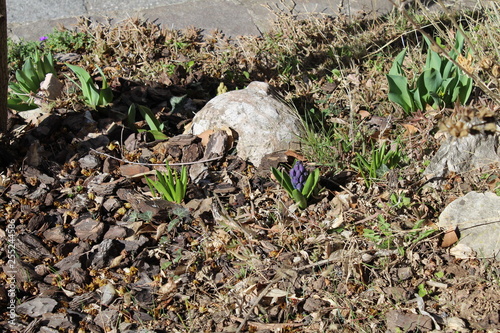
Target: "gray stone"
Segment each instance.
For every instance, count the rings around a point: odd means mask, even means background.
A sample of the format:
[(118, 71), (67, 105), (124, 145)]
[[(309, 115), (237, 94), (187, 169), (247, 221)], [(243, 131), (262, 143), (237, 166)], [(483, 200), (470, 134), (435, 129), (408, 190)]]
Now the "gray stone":
[(117, 240), (124, 246), (124, 250), (128, 252), (138, 251), (140, 249), (146, 244), (147, 244), (149, 240), (146, 236), (142, 235), (136, 236), (138, 235), (134, 235), (129, 238), (125, 240)]
[(161, 199), (153, 199), (143, 196), (139, 192), (124, 188), (120, 188), (116, 190), (116, 194), (122, 201), (126, 201), (131, 204), (133, 209), (139, 213), (146, 214), (144, 213), (150, 214), (152, 220), (158, 221), (162, 221), (169, 220), (173, 210), (181, 206), (178, 204)]
[(57, 301), (50, 298), (44, 298), (39, 297), (23, 303), (16, 308), (17, 313), (27, 315), (31, 317), (38, 317), (46, 313), (51, 313), (54, 309), (57, 304)]
[(195, 115), (191, 129), (191, 133), (197, 135), (207, 130), (215, 130), (228, 127), (235, 131), (238, 135), (237, 152), (238, 156), (249, 161), (258, 167), (263, 157), (267, 154), (277, 151), (298, 148), (299, 137), (303, 130), (299, 116), (292, 108), (273, 94), (270, 86), (264, 82), (252, 82), (246, 89), (233, 91), (222, 94), (212, 99)]
[(101, 197), (107, 196), (113, 194), (116, 188), (121, 185), (125, 182), (125, 178), (121, 178), (116, 180), (112, 180), (108, 182), (106, 181), (111, 175), (104, 173), (94, 177), (88, 182), (87, 187), (88, 191), (94, 193), (98, 196), (103, 196)]
[(114, 284), (109, 283), (104, 286), (101, 287), (100, 290), (102, 294), (101, 299), (101, 304), (104, 305), (109, 306), (113, 301), (116, 297), (116, 291), (113, 285)]
[(432, 159), (430, 164), (426, 169), (424, 173), (429, 179), (444, 177), (450, 172), (454, 172), (459, 174), (473, 170), (488, 170), (500, 161), (499, 135), (493, 135), (477, 134), (479, 135), (470, 135), (460, 138), (451, 137), (444, 142)]
[(37, 200), (44, 201), (45, 199), (46, 194), (48, 193), (48, 186), (43, 183), (39, 185), (37, 189), (25, 197), (31, 200)]
[(308, 297), (304, 303), (303, 307), (304, 311), (311, 313), (317, 311), (323, 307), (324, 307), (326, 302), (323, 300), (319, 298), (312, 297)]
[(371, 17), (375, 18), (375, 14), (387, 13), (392, 7), (392, 3), (383, 1), (371, 2), (364, 0), (352, 0), (346, 6), (339, 0), (301, 0), (289, 1), (271, 0), (263, 2), (259, 0), (215, 0), (211, 1), (197, 0), (111, 0), (107, 1), (89, 0), (85, 1), (57, 0), (7, 0), (9, 33), (13, 36), (36, 40), (42, 35), (50, 33), (58, 25), (63, 25), (70, 28), (76, 23), (76, 17), (82, 16), (102, 20), (109, 17), (117, 21), (130, 17), (143, 17), (161, 24), (165, 28), (182, 29), (194, 25), (208, 34), (215, 29), (222, 29), (227, 36), (248, 35), (260, 35), (271, 28), (276, 12), (287, 14), (291, 12), (303, 18), (315, 13), (322, 16), (339, 14), (353, 15), (360, 13), (372, 14)]
[(133, 318), (138, 322), (145, 323), (143, 322), (153, 321), (154, 319), (152, 316), (144, 312), (134, 312)]
[(89, 154), (84, 157), (80, 159), (79, 158), (80, 167), (84, 169), (95, 169), (99, 167), (101, 163), (101, 161), (97, 156)]
[(411, 268), (412, 267), (401, 267), (397, 269), (397, 274), (399, 279), (402, 280), (406, 280), (410, 279), (413, 275)]
[(39, 180), (41, 184), (49, 185), (53, 185), (56, 183), (56, 179), (47, 175), (43, 173), (37, 169), (30, 166), (25, 166), (23, 169), (23, 176), (26, 178), (35, 178)]
[(477, 257), (484, 258), (489, 258), (493, 257), (500, 261), (500, 219), (500, 197), (490, 192), (483, 193), (471, 192), (466, 195), (451, 202), (443, 211), (439, 217), (438, 226), (446, 230), (452, 230), (457, 229), (460, 235), (460, 239), (457, 245), (465, 245), (475, 251)]
[(73, 254), (69, 256), (68, 256), (55, 264), (54, 267), (58, 268), (59, 272), (63, 272), (68, 271), (73, 268), (82, 268), (82, 266), (85, 266), (85, 255), (83, 254)]
[[(54, 100), (58, 98), (62, 95), (63, 83), (58, 80), (57, 76), (51, 73), (45, 75), (45, 79), (40, 85), (40, 90), (38, 95), (42, 96), (50, 100)], [(36, 103), (41, 105), (44, 103)]]

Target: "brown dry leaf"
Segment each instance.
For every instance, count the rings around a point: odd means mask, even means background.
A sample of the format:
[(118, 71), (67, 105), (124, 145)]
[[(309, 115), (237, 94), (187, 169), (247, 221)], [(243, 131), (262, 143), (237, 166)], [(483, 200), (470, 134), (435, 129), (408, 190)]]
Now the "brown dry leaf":
[(214, 130), (210, 129), (208, 130), (206, 130), (198, 135), (198, 136), (201, 140), (202, 145), (205, 147), (207, 146), (210, 137), (214, 132)]
[(158, 293), (163, 296), (168, 295), (176, 291), (177, 289), (177, 285), (173, 279), (171, 278), (169, 278), (168, 282), (163, 285), (159, 288)]
[(446, 248), (444, 247), (448, 247), (454, 244), (458, 241), (458, 237), (456, 232), (455, 229), (450, 230), (446, 231), (441, 244), (441, 247)]
[(339, 194), (334, 197), (330, 202), (332, 209), (326, 213), (326, 218), (324, 222), (328, 227), (334, 229), (339, 227), (344, 223), (344, 218), (343, 213), (349, 210), (351, 206), (352, 202), (352, 194), (348, 193), (342, 193), (344, 194)]
[(167, 223), (163, 223), (159, 225), (158, 226), (156, 230), (156, 235), (152, 237), (158, 241), (161, 237), (162, 236), (167, 233), (168, 224)]
[(475, 258), (475, 254), (473, 250), (468, 246), (464, 244), (458, 244), (450, 250), (450, 254), (454, 256), (455, 258), (460, 259), (468, 259)]
[(109, 266), (109, 268), (113, 268), (118, 267), (126, 256), (127, 255), (123, 253), (119, 255), (112, 260)]
[(218, 131), (222, 131), (227, 133), (227, 141), (226, 146), (227, 144), (226, 150), (228, 150), (232, 148), (234, 144), (235, 137), (237, 136), (237, 133), (230, 128), (226, 126), (222, 126), (219, 128), (206, 130), (198, 135), (197, 135), (201, 140), (202, 145), (206, 148), (208, 144), (212, 135)]
[(346, 121), (340, 118), (331, 118), (327, 120), (329, 121), (327, 122), (337, 124), (347, 125), (350, 124)]
[(358, 112), (361, 117), (361, 119), (364, 119), (371, 116), (371, 112), (370, 114), (369, 112), (365, 110), (361, 110)]
[(406, 130), (405, 135), (411, 136), (412, 135), (418, 132), (419, 130), (418, 128), (410, 124), (404, 124), (402, 125)]
[(298, 160), (302, 161), (306, 161), (306, 159), (303, 155), (298, 153), (295, 151), (291, 150), (287, 150), (284, 154), (287, 156), (292, 157)]

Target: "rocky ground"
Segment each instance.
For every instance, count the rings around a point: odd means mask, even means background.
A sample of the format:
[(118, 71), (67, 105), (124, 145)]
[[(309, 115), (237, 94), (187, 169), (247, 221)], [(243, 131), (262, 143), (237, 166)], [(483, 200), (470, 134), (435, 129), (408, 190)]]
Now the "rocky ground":
[[(93, 51), (82, 49), (58, 55), (58, 72), (68, 74), (65, 62), (79, 63), (93, 73), (98, 64), (109, 78), (114, 97), (112, 105), (92, 110), (78, 99), (74, 84), (62, 75), (65, 96), (52, 105), (50, 112), (24, 119), (14, 114), (10, 120), (10, 132), (2, 136), (1, 162), (2, 264), (0, 299), (3, 310), (1, 325), (6, 332), (335, 332), (399, 332), (403, 331), (494, 332), (500, 327), (499, 263), (495, 259), (461, 258), (451, 254), (436, 223), (439, 214), (451, 201), (470, 191), (496, 190), (495, 168), (486, 177), (480, 172), (447, 175), (438, 189), (425, 188), (422, 171), (442, 141), (435, 131), (437, 120), (430, 111), (409, 117), (391, 115), (382, 72), (368, 71), (359, 59), (401, 35), (386, 23), (333, 21), (297, 22), (288, 17), (276, 23), (276, 33), (267, 39), (228, 41), (219, 33), (204, 38), (194, 30), (161, 32), (154, 24), (131, 20), (116, 28), (82, 24), (81, 29), (94, 37)], [(325, 110), (333, 104), (340, 109), (331, 118), (348, 129), (354, 122), (363, 142), (383, 137), (391, 140), (403, 132), (408, 162), (370, 185), (349, 164), (354, 152), (345, 152), (341, 140), (327, 149), (327, 156), (335, 155), (337, 165), (324, 165), (305, 151), (290, 151), (268, 156), (259, 168), (237, 156), (237, 142), (226, 146), (223, 155), (205, 164), (207, 175), (203, 182), (190, 181), (184, 200), (178, 204), (153, 197), (144, 177), (168, 162), (174, 167), (199, 165), (207, 156), (207, 146), (199, 136), (182, 134), (195, 113), (216, 95), (222, 81), (228, 90), (241, 89), (254, 80), (267, 81), (288, 101)], [(296, 159), (308, 160), (308, 168), (320, 167), (322, 192), (301, 211), (270, 175), (270, 166), (289, 165)], [(126, 113), (132, 103), (148, 106), (163, 123), (168, 140), (156, 140), (147, 132), (136, 132), (136, 128), (147, 128), (144, 119), (135, 119), (132, 127)], [(335, 38), (339, 62), (360, 61), (335, 79), (322, 65), (312, 69), (308, 64), (326, 64), (328, 47)], [(276, 36), (278, 41), (289, 40), (298, 48), (283, 58), (270, 50), (286, 52), (288, 45), (271, 44)], [(345, 112), (352, 104), (345, 91), (356, 93), (356, 114)], [(14, 298), (17, 317), (12, 324), (8, 307)], [(476, 106), (493, 104), (483, 97), (475, 99)], [(331, 31), (351, 31), (341, 38)], [(348, 39), (357, 34), (359, 46)], [(314, 80), (304, 77), (306, 68)], [(305, 52), (315, 44), (315, 52)], [(284, 76), (288, 69), (294, 76)]]

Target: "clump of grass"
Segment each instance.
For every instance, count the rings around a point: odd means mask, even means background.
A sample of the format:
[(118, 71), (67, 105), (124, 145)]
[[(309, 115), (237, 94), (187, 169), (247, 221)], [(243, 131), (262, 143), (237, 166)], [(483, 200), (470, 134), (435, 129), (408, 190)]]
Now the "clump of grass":
[(55, 28), (54, 31), (43, 38), (43, 42), (42, 46), (44, 51), (54, 53), (58, 53), (79, 52), (77, 53), (85, 52), (85, 50), (92, 49), (94, 42), (91, 35), (79, 31), (69, 30), (63, 27)]
[(15, 42), (9, 37), (7, 41), (8, 49), (8, 56), (7, 58), (9, 71), (14, 71), (20, 68), (24, 64), (26, 60), (38, 51), (40, 42), (36, 41), (32, 41), (22, 40)]

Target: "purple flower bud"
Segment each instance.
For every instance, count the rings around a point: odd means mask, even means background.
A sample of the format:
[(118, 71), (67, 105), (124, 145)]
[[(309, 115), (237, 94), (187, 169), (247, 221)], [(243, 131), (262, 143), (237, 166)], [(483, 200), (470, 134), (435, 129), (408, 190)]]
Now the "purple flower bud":
[(293, 167), (290, 171), (290, 176), (293, 187), (298, 190), (301, 191), (303, 188), (308, 175), (308, 173), (303, 164), (301, 161), (297, 161)]
[(41, 36), (40, 38), (39, 36), (39, 41), (42, 42), (48, 39), (48, 37), (46, 36)]

